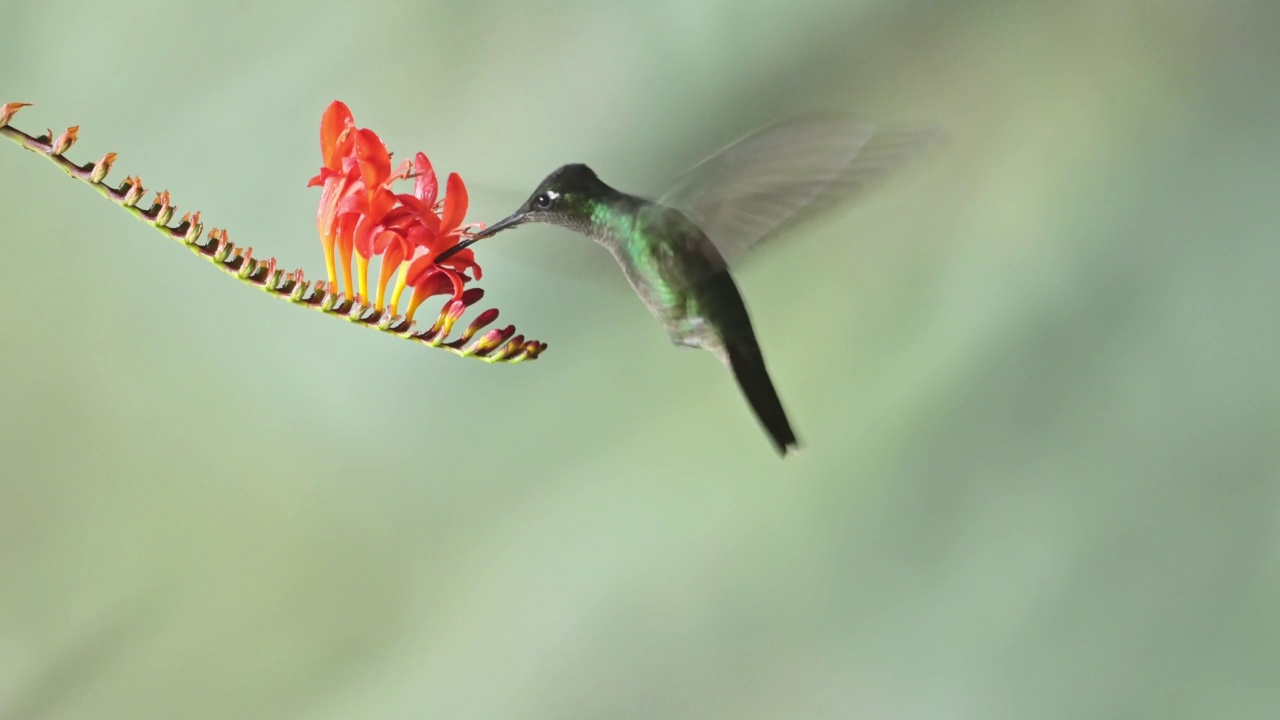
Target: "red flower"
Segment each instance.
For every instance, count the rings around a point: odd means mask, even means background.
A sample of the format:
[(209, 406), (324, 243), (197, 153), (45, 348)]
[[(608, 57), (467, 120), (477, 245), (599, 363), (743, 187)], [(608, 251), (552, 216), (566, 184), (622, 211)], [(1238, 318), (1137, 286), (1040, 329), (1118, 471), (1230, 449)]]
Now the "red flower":
[[(320, 130), (323, 165), (319, 173), (309, 181), (308, 187), (322, 185), (322, 194), (317, 217), (318, 230), (324, 251), (329, 284), (336, 288), (337, 283), (334, 250), (339, 233), (338, 206), (356, 176), (356, 167), (352, 155), (354, 122), (352, 114), (348, 107), (340, 101), (335, 101), (325, 110)], [(350, 277), (348, 269), (347, 276), (348, 294), (350, 291)]]
[(351, 233), (340, 238), (339, 249), (344, 258), (349, 258), (354, 248), (358, 270), (359, 298), (361, 302), (368, 304), (367, 274), (369, 261), (383, 250), (375, 250), (375, 237), (385, 227), (388, 217), (397, 207), (398, 199), (390, 185), (406, 176), (406, 168), (392, 174), (390, 154), (381, 140), (372, 130), (359, 129), (355, 137), (354, 150), (360, 178), (340, 204), (338, 210), (339, 216), (350, 223)]
[[(414, 191), (410, 194), (395, 194), (391, 185), (410, 176), (407, 162), (392, 172), (391, 154), (374, 131), (356, 127), (349, 109), (337, 100), (329, 106), (322, 120), (321, 143), (324, 165), (309, 185), (324, 185), (317, 219), (331, 284), (336, 285), (336, 258), (342, 259), (346, 295), (368, 304), (368, 264), (373, 257), (381, 258), (373, 306), (381, 312), (390, 278), (399, 273), (389, 306), (392, 313), (397, 312), (402, 291), (407, 287), (414, 289), (406, 317), (411, 320), (418, 306), (428, 297), (447, 293), (460, 298), (472, 272), (477, 280), (482, 274), (471, 250), (461, 251), (440, 264), (434, 257), (460, 241), (473, 226), (463, 226), (468, 203), (465, 185), (456, 172), (449, 175), (444, 200), (438, 200), (438, 179), (428, 157), (419, 151), (413, 160)], [(358, 275), (358, 293), (353, 293), (351, 263), (353, 253)]]
[[(423, 345), (490, 362), (517, 363), (537, 359), (548, 346), (515, 333), (514, 325), (483, 331), (499, 318), (496, 308), (480, 312), (457, 338), (448, 337), (463, 315), (485, 295), (479, 287), (464, 288), (469, 269), (481, 274), (470, 253), (445, 263), (436, 262), (439, 252), (458, 239), (471, 237), (462, 222), (467, 206), (466, 189), (455, 174), (448, 179), (449, 198), (439, 201), (437, 179), (426, 156), (419, 152), (414, 159), (417, 180), (412, 194), (396, 195), (390, 187), (395, 180), (409, 177), (405, 171), (391, 172), (391, 156), (373, 131), (356, 129), (349, 108), (336, 101), (325, 110), (321, 130), (322, 167), (308, 185), (323, 187), (316, 223), (327, 258), (328, 282), (304, 280), (302, 269), (286, 273), (274, 258), (254, 258), (252, 248), (232, 244), (226, 230), (204, 227), (200, 212), (187, 212), (174, 224), (175, 208), (167, 191), (158, 192), (149, 206), (143, 204), (143, 182), (131, 175), (118, 184), (106, 181), (117, 155), (108, 152), (96, 162), (76, 163), (65, 156), (77, 140), (77, 125), (58, 134), (31, 135), (9, 124), (25, 103), (0, 103), (0, 135), (48, 159), (68, 176), (83, 182), (166, 237), (179, 242), (234, 279), (291, 303)], [(350, 255), (358, 250), (364, 271), (370, 258), (381, 257), (383, 265), (378, 284), (378, 306), (391, 276), (401, 272), (400, 288), (407, 287), (412, 265), (416, 308), (421, 296), (453, 292), (428, 328), (416, 330), (413, 323), (387, 312), (372, 312), (352, 294), (342, 297), (335, 293), (337, 252), (342, 250), (349, 291), (351, 286)]]
[[(428, 297), (452, 290), (455, 297), (460, 296), (465, 282), (469, 279), (464, 273), (468, 270), (474, 271), (475, 279), (481, 279), (481, 269), (475, 261), (471, 249), (460, 251), (441, 263), (437, 263), (436, 256), (457, 243), (466, 230), (461, 224), (467, 209), (468, 197), (464, 183), (456, 173), (451, 173), (447, 182), (447, 189), (436, 232), (422, 235), (402, 275), (402, 281), (393, 300), (393, 305), (405, 284), (414, 289), (406, 317), (411, 319), (418, 306)], [(401, 199), (421, 215), (436, 214), (427, 197)], [(436, 185), (433, 171), (428, 167), (427, 172), (432, 174), (431, 187)]]

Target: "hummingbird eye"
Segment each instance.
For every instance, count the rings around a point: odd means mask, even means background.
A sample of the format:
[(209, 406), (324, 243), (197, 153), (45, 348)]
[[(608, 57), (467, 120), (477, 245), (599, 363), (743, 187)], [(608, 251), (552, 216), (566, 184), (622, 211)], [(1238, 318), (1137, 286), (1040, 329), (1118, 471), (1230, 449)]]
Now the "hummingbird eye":
[(534, 203), (537, 208), (546, 210), (551, 206), (553, 199), (549, 193), (541, 193), (534, 198)]

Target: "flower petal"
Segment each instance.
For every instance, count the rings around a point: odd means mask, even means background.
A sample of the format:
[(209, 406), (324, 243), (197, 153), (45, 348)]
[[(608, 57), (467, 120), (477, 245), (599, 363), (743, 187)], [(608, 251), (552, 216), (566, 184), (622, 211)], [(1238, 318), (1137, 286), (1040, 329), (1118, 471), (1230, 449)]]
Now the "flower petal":
[(366, 188), (376, 188), (384, 184), (389, 178), (391, 171), (391, 162), (390, 155), (385, 145), (374, 131), (363, 127), (357, 132), (355, 142), (355, 154), (360, 166), (360, 172)]
[(366, 259), (373, 257), (374, 253), (374, 238), (377, 221), (368, 215), (358, 216), (354, 236), (354, 249), (362, 257)]
[(341, 217), (351, 214), (361, 215), (367, 212), (368, 204), (368, 195), (365, 191), (365, 186), (362, 180), (357, 179), (349, 185), (348, 191), (342, 194), (336, 207), (336, 214)]
[(350, 146), (350, 134), (348, 130), (354, 126), (353, 116), (348, 106), (340, 101), (335, 100), (327, 108), (322, 118), (321, 129), (321, 149), (325, 167), (336, 171), (341, 170), (341, 157), (349, 152)]
[(458, 272), (473, 271), (475, 279), (479, 280), (482, 276), (482, 272), (480, 267), (474, 259), (474, 253), (470, 248), (460, 251), (439, 264), (442, 267), (451, 269)]
[(384, 284), (403, 262), (405, 257), (405, 248), (403, 244), (395, 242), (391, 242), (386, 247), (385, 254), (382, 260), (382, 274)]
[(426, 202), (412, 195), (401, 194), (398, 198), (402, 205), (412, 211), (415, 221), (419, 222), (434, 233), (440, 230), (440, 218)]
[(406, 283), (410, 286), (414, 286), (422, 282), (427, 274), (435, 268), (434, 259), (434, 253), (419, 244), (409, 263), (406, 273)]
[(437, 295), (448, 294), (456, 290), (461, 283), (449, 273), (434, 270), (414, 286), (414, 297), (427, 297)]
[(397, 200), (396, 195), (385, 187), (378, 187), (370, 194), (369, 205), (366, 211), (369, 216), (380, 223), (383, 222), (385, 217), (392, 211), (396, 204)]
[[(392, 242), (385, 246), (385, 253), (382, 258), (376, 293), (375, 306), (380, 312), (384, 307), (386, 289), (392, 277), (400, 267), (405, 256), (405, 249), (403, 244), (396, 242)], [(381, 235), (396, 235), (393, 233), (385, 232)]]
[(438, 178), (427, 156), (419, 151), (415, 156), (414, 162), (415, 166), (415, 184), (414, 197), (422, 201), (429, 208), (435, 204), (438, 192)]
[(317, 216), (319, 233), (323, 237), (332, 235), (334, 231), (334, 225), (339, 213), (339, 206), (347, 189), (347, 179), (338, 175), (333, 175), (323, 185), (322, 194)]
[(405, 228), (405, 235), (409, 248), (413, 251), (412, 258), (415, 259), (424, 255), (433, 257), (435, 253), (431, 250), (437, 231), (420, 223), (414, 223)]
[(444, 209), (441, 218), (441, 226), (447, 231), (458, 227), (464, 218), (467, 210), (468, 202), (468, 195), (464, 184), (460, 176), (456, 173), (450, 173), (448, 178)]
[(354, 240), (358, 217), (357, 216), (349, 215), (339, 219), (337, 226), (337, 250), (339, 258), (345, 262), (349, 263), (354, 246)]
[(382, 225), (372, 233), (372, 254), (376, 255), (380, 255), (386, 252), (392, 247), (403, 247), (402, 237), (398, 231), (386, 229)]

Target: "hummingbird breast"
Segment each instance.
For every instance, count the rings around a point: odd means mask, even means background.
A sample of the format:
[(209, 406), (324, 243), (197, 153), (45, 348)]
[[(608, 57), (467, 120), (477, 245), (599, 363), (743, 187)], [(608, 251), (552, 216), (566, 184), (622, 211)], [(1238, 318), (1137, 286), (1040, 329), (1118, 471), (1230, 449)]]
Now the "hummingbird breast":
[(718, 343), (718, 332), (714, 316), (715, 298), (709, 296), (719, 285), (712, 279), (727, 272), (714, 247), (700, 229), (678, 211), (647, 202), (638, 212), (632, 214), (630, 222), (620, 223), (627, 232), (613, 234), (600, 242), (610, 249), (636, 294), (666, 329), (674, 342), (682, 345), (711, 348)]

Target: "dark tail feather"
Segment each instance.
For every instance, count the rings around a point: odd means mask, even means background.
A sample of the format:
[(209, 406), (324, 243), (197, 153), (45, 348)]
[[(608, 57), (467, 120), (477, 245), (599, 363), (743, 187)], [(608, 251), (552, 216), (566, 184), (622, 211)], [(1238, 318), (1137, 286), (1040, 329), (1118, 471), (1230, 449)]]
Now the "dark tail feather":
[(758, 348), (730, 343), (726, 348), (729, 364), (742, 391), (757, 417), (770, 436), (779, 454), (785, 456), (789, 449), (798, 449), (799, 445), (766, 368), (763, 357)]

